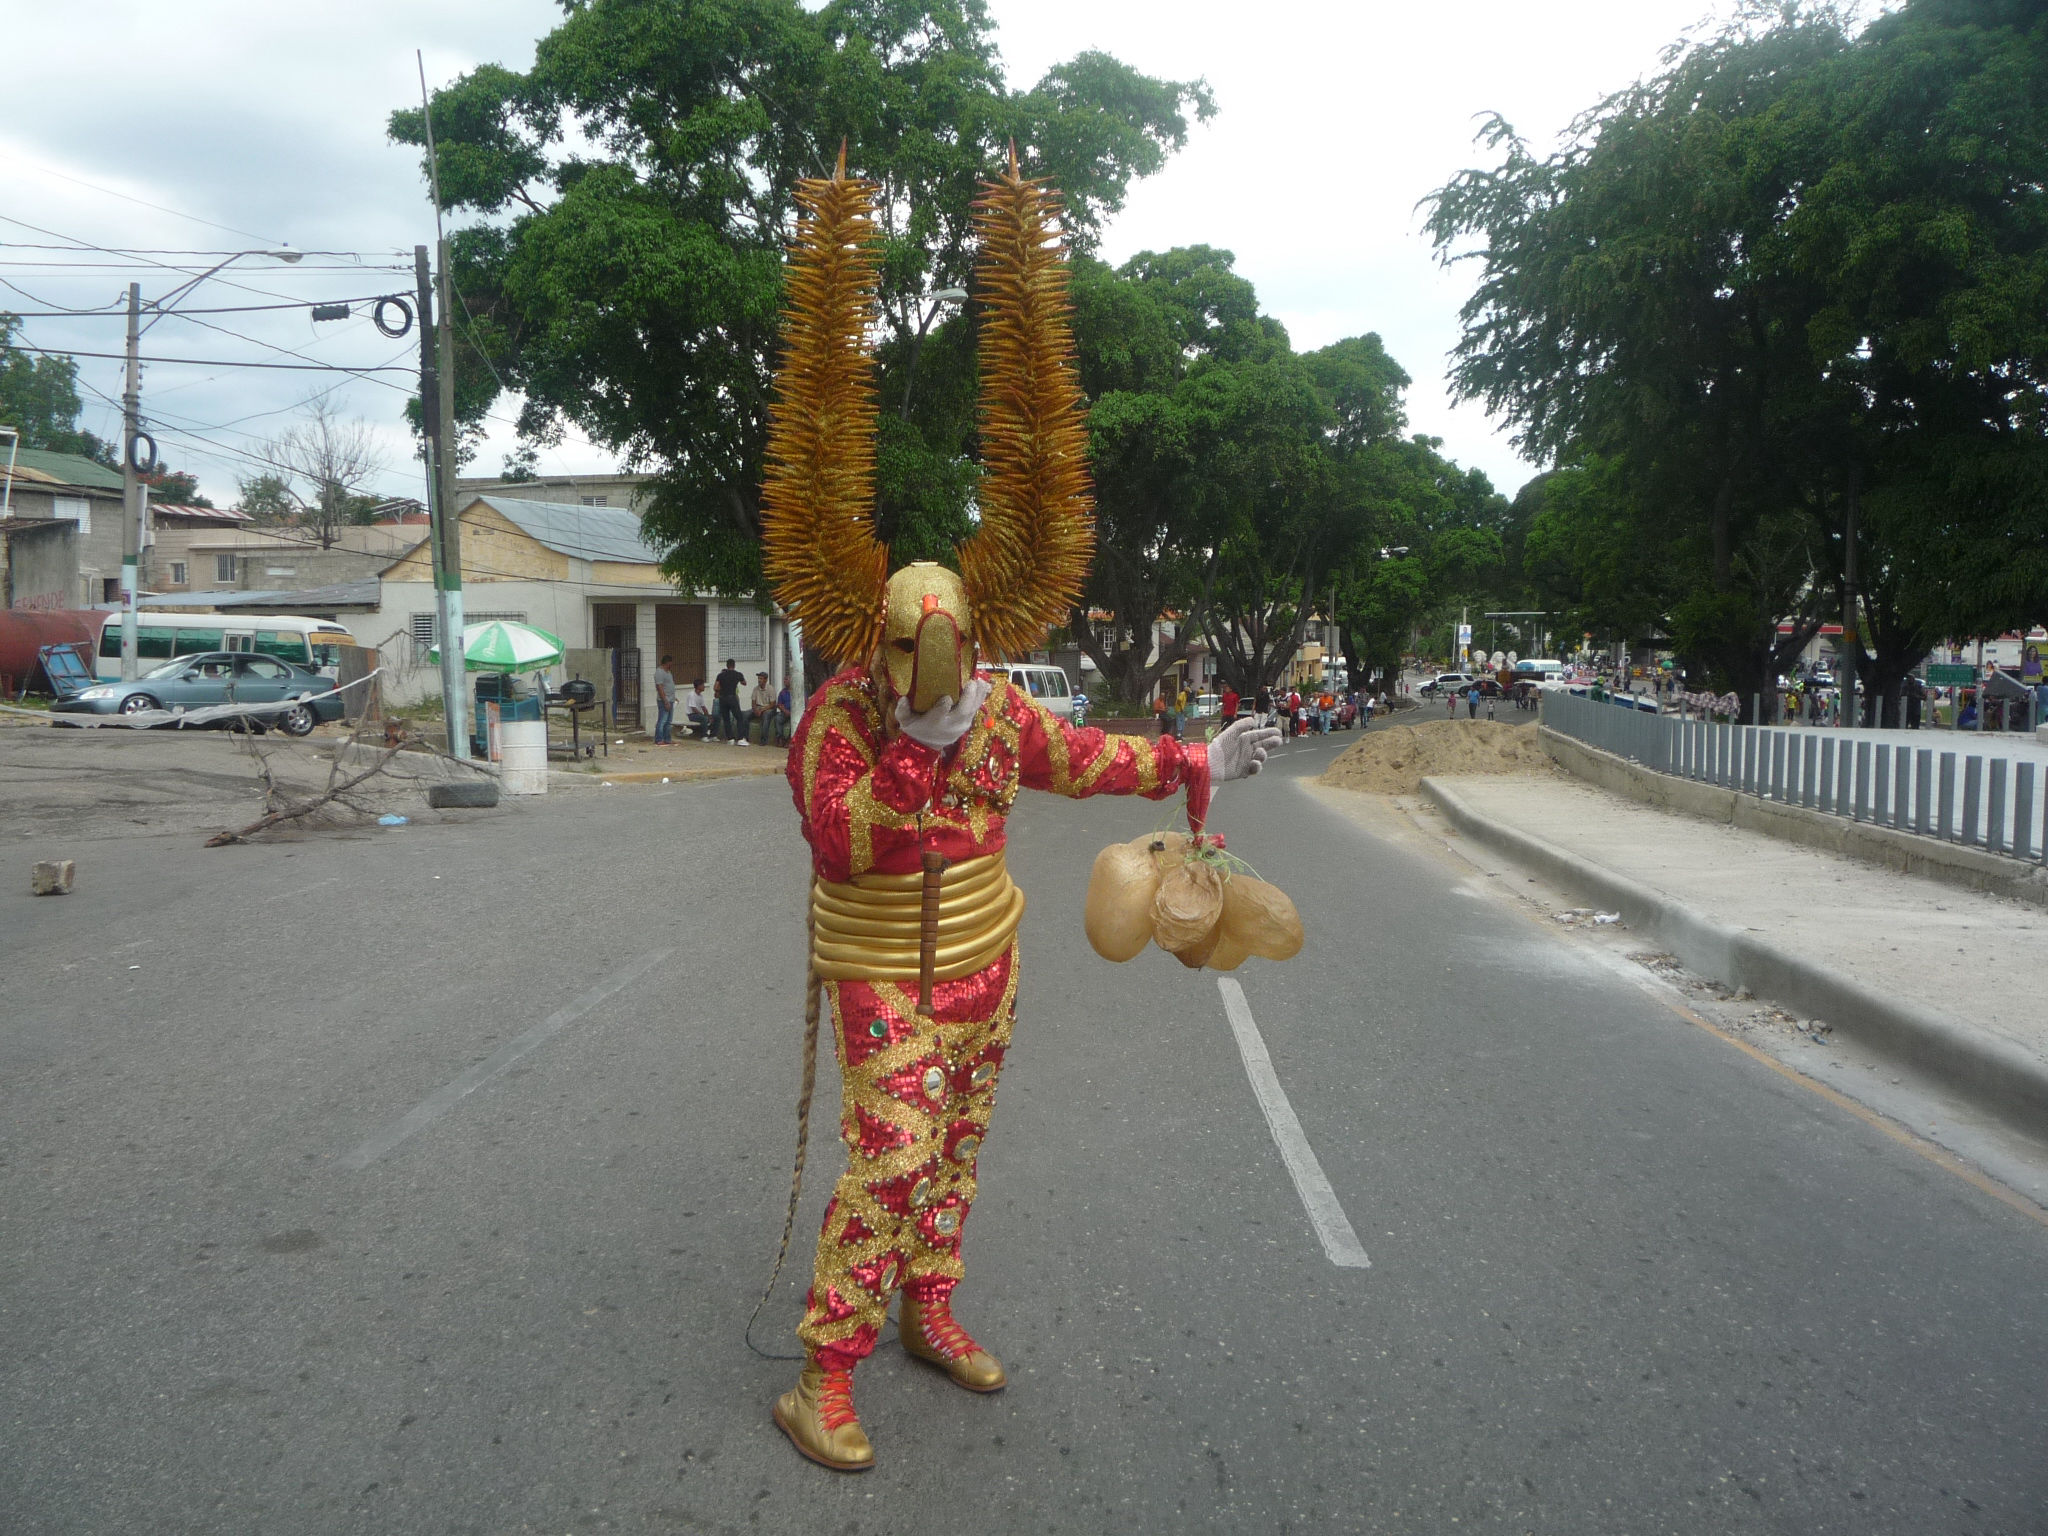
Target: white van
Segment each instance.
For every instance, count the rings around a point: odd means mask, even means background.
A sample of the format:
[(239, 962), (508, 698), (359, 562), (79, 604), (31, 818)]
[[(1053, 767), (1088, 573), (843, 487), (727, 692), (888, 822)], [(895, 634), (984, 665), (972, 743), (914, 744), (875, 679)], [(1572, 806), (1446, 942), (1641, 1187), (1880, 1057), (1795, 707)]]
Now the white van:
[(1550, 659), (1532, 658), (1518, 661), (1515, 670), (1518, 678), (1531, 677), (1542, 682), (1554, 682), (1563, 680), (1567, 674), (1567, 669), (1562, 662)]
[(1060, 667), (1034, 664), (1005, 664), (999, 670), (1006, 671), (1009, 679), (1014, 685), (1023, 689), (1042, 707), (1053, 715), (1070, 719), (1073, 712), (1073, 690), (1067, 674)]

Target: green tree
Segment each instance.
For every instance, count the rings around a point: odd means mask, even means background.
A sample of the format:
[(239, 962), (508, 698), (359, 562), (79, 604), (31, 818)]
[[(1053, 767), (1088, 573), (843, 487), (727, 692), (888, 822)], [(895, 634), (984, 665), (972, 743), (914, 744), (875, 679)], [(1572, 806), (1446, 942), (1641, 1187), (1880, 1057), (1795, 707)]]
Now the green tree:
[(1919, 0), (1879, 19), (1753, 128), (1746, 164), (1798, 189), (1778, 235), (1758, 258), (1807, 279), (1821, 297), (1807, 328), (1818, 408), (1799, 447), (1827, 478), (1813, 502), (1823, 525), (1818, 579), (1851, 632), (1841, 647), (1858, 672), (1887, 693), (1939, 640), (2020, 628), (2048, 614), (2048, 412), (2048, 222), (2039, 189), (2048, 175), (2048, 11), (2003, 0)]
[(1829, 617), (1845, 618), (1844, 661), (1887, 691), (1943, 636), (1992, 631), (2038, 616), (2048, 604), (2042, 346), (2048, 291), (2039, 188), (2048, 172), (2048, 12), (2002, 0), (1914, 0), (1856, 35), (1831, 7), (1756, 8), (1725, 33), (1671, 56), (1663, 75), (1599, 104), (1558, 154), (1539, 161), (1502, 123), (1489, 130), (1503, 163), (1461, 176), (1435, 194), (1430, 225), (1445, 258), (1482, 264), (1459, 352), (1457, 388), (1506, 416), (1533, 455), (1599, 470), (1600, 505), (1557, 506), (1531, 522), (1532, 562), (1598, 609), (1603, 592), (1641, 608), (1621, 572), (1654, 568), (1667, 639), (1716, 686), (1762, 689)]
[(187, 472), (160, 469), (153, 474), (143, 477), (150, 489), (150, 497), (153, 502), (204, 507), (212, 507), (213, 503), (199, 492), (197, 477)]
[[(1100, 53), (1081, 54), (1024, 91), (1004, 85), (983, 0), (836, 0), (812, 11), (792, 0), (586, 0), (538, 44), (531, 71), (481, 67), (432, 97), (444, 200), (494, 219), (454, 236), (459, 333), (458, 414), (473, 421), (504, 386), (523, 392), (522, 436), (551, 444), (569, 422), (656, 477), (646, 522), (681, 584), (739, 595), (759, 588), (757, 493), (776, 345), (782, 261), (799, 176), (828, 174), (843, 141), (850, 170), (882, 184), (881, 399), (900, 404), (878, 448), (878, 511), (900, 557), (941, 548), (966, 527), (973, 481), (973, 316), (951, 316), (926, 334), (931, 292), (972, 283), (971, 201), (1012, 142), (1030, 171), (1049, 176), (1067, 198), (1069, 235), (1086, 250), (1135, 177), (1152, 173), (1213, 108), (1204, 85), (1153, 80)], [(423, 113), (409, 108), (391, 115), (394, 139), (424, 144)]]
[(1529, 456), (1558, 463), (1598, 454), (1618, 462), (1627, 493), (1606, 505), (1640, 512), (1658, 526), (1644, 533), (1612, 526), (1621, 546), (1595, 558), (1584, 544), (1591, 527), (1581, 519), (1574, 534), (1578, 560), (1624, 567), (1644, 536), (1679, 542), (1707, 591), (1687, 635), (1697, 664), (1719, 678), (1752, 690), (1789, 657), (1770, 593), (1744, 577), (1762, 562), (1741, 559), (1746, 539), (1805, 504), (1808, 488), (1782, 428), (1810, 404), (1800, 313), (1814, 302), (1803, 277), (1759, 269), (1752, 254), (1779, 221), (1784, 187), (1745, 176), (1740, 149), (1748, 125), (1848, 43), (1836, 16), (1794, 14), (1766, 25), (1748, 20), (1676, 56), (1665, 73), (1611, 97), (1579, 120), (1563, 150), (1540, 160), (1498, 119), (1483, 137), (1506, 154), (1497, 169), (1466, 172), (1433, 195), (1428, 226), (1446, 260), (1475, 259), (1483, 269), (1455, 356), (1454, 389), (1508, 419)]
[[(1204, 390), (1194, 376), (1241, 360), (1253, 343), (1267, 339), (1252, 285), (1234, 272), (1232, 254), (1205, 246), (1139, 254), (1116, 270), (1085, 257), (1076, 260), (1072, 285), (1078, 372), (1090, 405), (1089, 423), (1097, 509), (1097, 555), (1071, 630), (1118, 699), (1141, 702), (1202, 636), (1216, 568), (1217, 527), (1199, 486), (1207, 440), (1199, 406)], [(1169, 611), (1179, 616), (1172, 635), (1154, 648), (1153, 623)]]
[(291, 521), (298, 514), (298, 503), (292, 494), (290, 482), (284, 475), (265, 471), (252, 477), (238, 480), (237, 508), (258, 523), (271, 524)]
[(20, 430), (20, 447), (82, 455), (111, 467), (118, 464), (116, 447), (77, 427), (83, 404), (76, 387), (77, 363), (70, 356), (30, 353), (14, 343), (20, 327), (20, 317), (0, 311), (0, 423)]

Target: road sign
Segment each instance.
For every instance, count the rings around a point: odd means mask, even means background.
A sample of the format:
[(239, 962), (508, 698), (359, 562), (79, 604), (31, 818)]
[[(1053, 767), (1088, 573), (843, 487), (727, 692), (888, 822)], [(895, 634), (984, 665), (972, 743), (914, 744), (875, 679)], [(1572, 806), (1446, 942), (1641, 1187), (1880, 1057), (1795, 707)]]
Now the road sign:
[(1929, 664), (1925, 670), (1925, 680), (1929, 685), (1940, 686), (1970, 685), (1977, 680), (1977, 669), (1969, 664)]

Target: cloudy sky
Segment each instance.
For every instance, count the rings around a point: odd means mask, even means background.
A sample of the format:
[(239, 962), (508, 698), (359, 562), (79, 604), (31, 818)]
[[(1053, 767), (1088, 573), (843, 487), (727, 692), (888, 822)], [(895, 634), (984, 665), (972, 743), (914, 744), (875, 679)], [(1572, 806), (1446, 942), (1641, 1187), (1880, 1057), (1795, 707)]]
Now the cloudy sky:
[[(1601, 96), (1656, 68), (1659, 50), (1732, 0), (1264, 0), (991, 0), (1013, 85), (1084, 49), (1105, 49), (1150, 74), (1209, 81), (1220, 113), (1160, 175), (1139, 185), (1107, 236), (1105, 257), (1198, 242), (1227, 248), (1302, 349), (1373, 329), (1412, 376), (1410, 420), (1510, 493), (1533, 471), (1477, 406), (1452, 406), (1443, 379), (1469, 277), (1437, 268), (1420, 230), (1416, 201), (1470, 163), (1479, 116), (1496, 110), (1541, 143)], [(246, 255), (180, 302), (185, 309), (362, 298), (410, 286), (410, 247), (434, 234), (412, 154), (386, 142), (389, 109), (418, 101), (415, 48), (436, 85), (483, 61), (523, 68), (561, 10), (547, 0), (77, 0), (38, 5), (9, 6), (9, 106), (0, 133), (0, 307), (22, 312), (118, 305), (131, 278), (155, 298), (230, 252), (288, 246), (308, 254), (295, 266)], [(144, 401), (170, 465), (193, 470), (217, 502), (259, 466), (248, 456), (316, 390), (381, 429), (388, 459), (376, 490), (418, 495), (420, 479), (398, 416), (408, 387), (403, 371), (370, 376), (161, 363), (147, 369)], [(350, 321), (315, 325), (301, 309), (165, 318), (145, 339), (145, 357), (409, 367), (414, 344), (380, 337), (359, 304)], [(118, 354), (119, 319), (27, 318), (22, 339), (39, 346)], [(89, 429), (114, 437), (121, 365), (115, 358), (80, 357)], [(575, 439), (542, 457), (544, 470), (608, 468), (605, 451)], [(505, 401), (475, 469), (494, 473), (511, 445), (515, 402)]]

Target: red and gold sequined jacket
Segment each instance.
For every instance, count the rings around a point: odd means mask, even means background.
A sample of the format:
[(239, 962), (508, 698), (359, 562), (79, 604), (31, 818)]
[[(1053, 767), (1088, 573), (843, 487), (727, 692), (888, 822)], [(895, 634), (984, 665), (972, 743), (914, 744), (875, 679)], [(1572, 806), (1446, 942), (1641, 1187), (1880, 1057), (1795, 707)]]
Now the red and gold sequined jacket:
[(983, 674), (992, 689), (972, 729), (944, 754), (901, 734), (885, 735), (881, 699), (864, 667), (836, 674), (810, 699), (796, 733), (786, 769), (819, 880), (841, 882), (866, 873), (915, 873), (925, 847), (955, 862), (997, 852), (1005, 846), (1004, 818), (1022, 787), (1078, 798), (1106, 793), (1165, 798), (1192, 784), (1205, 791), (1209, 772), (1205, 746), (1108, 734), (1055, 718), (1005, 678)]

